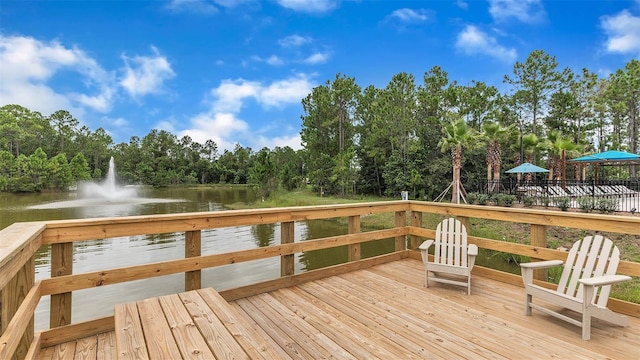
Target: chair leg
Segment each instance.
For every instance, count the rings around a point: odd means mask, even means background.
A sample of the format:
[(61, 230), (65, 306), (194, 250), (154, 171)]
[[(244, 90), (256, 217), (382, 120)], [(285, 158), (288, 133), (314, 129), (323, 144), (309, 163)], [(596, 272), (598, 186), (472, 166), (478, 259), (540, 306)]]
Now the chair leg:
[(582, 318), (582, 325), (581, 323), (582, 329), (582, 339), (584, 340), (588, 340), (590, 339), (591, 321), (591, 315), (589, 314), (583, 313)]
[(468, 278), (467, 285), (468, 291), (468, 295), (472, 294), (471, 293), (471, 276), (469, 273)]
[(429, 271), (427, 270), (425, 270), (425, 288), (428, 288), (428, 284), (429, 274), (428, 276)]
[(525, 302), (525, 315), (527, 316), (531, 316), (532, 314), (532, 310), (530, 304), (532, 300), (532, 295), (527, 293), (526, 295)]

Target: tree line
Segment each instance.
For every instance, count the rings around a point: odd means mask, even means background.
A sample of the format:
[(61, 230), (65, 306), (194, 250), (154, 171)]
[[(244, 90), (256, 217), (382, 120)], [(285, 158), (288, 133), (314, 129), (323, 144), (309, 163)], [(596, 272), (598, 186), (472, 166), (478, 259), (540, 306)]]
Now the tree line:
[[(7, 105), (0, 108), (0, 191), (18, 192), (64, 189), (78, 181), (103, 179), (110, 159), (113, 155), (121, 181), (158, 186), (229, 183), (255, 185), (264, 198), (277, 189), (289, 190), (310, 184), (320, 193), (344, 196), (367, 194), (398, 196), (401, 191), (409, 191), (413, 198), (433, 199), (451, 184), (468, 184), (480, 179), (499, 180), (503, 168), (528, 161), (551, 168), (550, 178), (558, 178), (562, 158), (611, 149), (638, 152), (640, 95), (640, 61), (633, 60), (604, 78), (586, 69), (577, 74), (567, 68), (560, 70), (555, 57), (536, 49), (522, 62), (515, 62), (512, 74), (504, 75), (505, 93), (482, 82), (458, 84), (438, 65), (427, 71), (420, 83), (409, 73), (397, 73), (384, 88), (357, 85), (355, 78), (340, 74), (313, 89), (302, 101), (301, 134), (303, 149), (294, 151), (290, 147), (254, 150), (238, 145), (232, 150), (219, 151), (213, 140), (200, 144), (187, 136), (180, 138), (164, 130), (152, 130), (145, 137), (132, 136), (128, 142), (116, 144), (103, 128), (92, 131), (63, 109), (47, 116), (18, 105)], [(638, 177), (632, 166), (627, 177)], [(452, 186), (455, 201), (458, 186)]]

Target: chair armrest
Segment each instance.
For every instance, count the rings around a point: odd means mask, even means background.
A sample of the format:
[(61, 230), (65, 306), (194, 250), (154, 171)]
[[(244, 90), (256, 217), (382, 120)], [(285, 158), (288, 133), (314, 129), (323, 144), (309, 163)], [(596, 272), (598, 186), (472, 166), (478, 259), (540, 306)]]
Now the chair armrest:
[(420, 250), (422, 250), (426, 251), (432, 246), (435, 241), (436, 240), (430, 239), (432, 240), (427, 240), (422, 243), (419, 247)]
[(631, 276), (621, 275), (608, 275), (606, 276), (602, 276), (590, 278), (581, 279), (577, 280), (585, 286), (601, 286), (608, 285), (625, 281), (631, 280)]
[(428, 250), (435, 241), (436, 240), (430, 239), (432, 240), (427, 240), (422, 243), (419, 247), (419, 248), (421, 252), (421, 257), (423, 261), (424, 264), (426, 265), (428, 261)]
[(469, 244), (467, 250), (467, 255), (472, 256), (477, 256), (478, 254), (478, 249), (477, 245), (473, 244)]
[(552, 267), (559, 266), (563, 265), (564, 262), (561, 260), (549, 260), (547, 261), (543, 261), (526, 263), (522, 263), (520, 264), (521, 268), (532, 269), (540, 269)]

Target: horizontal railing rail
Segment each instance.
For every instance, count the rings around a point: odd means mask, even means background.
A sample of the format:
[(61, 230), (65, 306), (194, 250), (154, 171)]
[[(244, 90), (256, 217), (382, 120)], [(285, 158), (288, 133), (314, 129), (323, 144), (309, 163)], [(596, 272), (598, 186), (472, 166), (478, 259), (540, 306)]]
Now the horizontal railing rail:
[[(39, 346), (51, 345), (74, 336), (89, 335), (107, 331), (114, 326), (112, 317), (76, 324), (72, 324), (72, 292), (79, 290), (185, 272), (185, 289), (189, 290), (201, 287), (200, 270), (259, 259), (281, 257), (281, 279), (224, 291), (227, 298), (236, 298), (285, 286), (296, 282), (409, 256), (417, 256), (415, 251), (421, 239), (433, 236), (433, 230), (423, 228), (422, 214), (435, 214), (460, 217), (468, 226), (470, 217), (531, 225), (531, 245), (526, 245), (471, 236), (470, 241), (482, 248), (526, 256), (538, 259), (563, 259), (567, 253), (546, 248), (547, 227), (555, 226), (634, 235), (640, 235), (640, 218), (631, 216), (619, 216), (511, 208), (445, 204), (411, 201), (390, 201), (386, 202), (231, 211), (55, 221), (14, 224), (0, 231), (0, 300), (2, 310), (0, 314), (0, 358), (21, 358), (33, 353), (34, 341)], [(73, 243), (79, 241), (141, 235), (185, 232), (185, 258), (83, 273), (73, 273)], [(281, 244), (220, 254), (202, 255), (200, 234), (201, 230), (274, 223), (281, 224)], [(349, 246), (349, 264), (329, 270), (316, 270), (296, 275), (293, 264), (294, 254), (337, 246)], [(348, 234), (294, 243), (294, 222), (329, 218), (348, 218)], [(385, 255), (372, 259), (360, 260), (360, 246), (363, 242), (395, 238), (394, 256)], [(41, 297), (51, 295), (50, 329), (36, 337), (33, 324), (35, 307)], [(392, 228), (362, 232), (360, 228), (361, 216), (381, 213), (394, 213), (395, 224)], [(35, 252), (43, 245), (51, 245), (51, 277), (35, 282)], [(513, 283), (519, 281), (517, 276), (479, 267), (477, 272)], [(640, 263), (623, 261), (619, 267), (619, 273), (634, 276), (640, 276)], [(614, 301), (617, 310), (640, 317), (640, 305)]]

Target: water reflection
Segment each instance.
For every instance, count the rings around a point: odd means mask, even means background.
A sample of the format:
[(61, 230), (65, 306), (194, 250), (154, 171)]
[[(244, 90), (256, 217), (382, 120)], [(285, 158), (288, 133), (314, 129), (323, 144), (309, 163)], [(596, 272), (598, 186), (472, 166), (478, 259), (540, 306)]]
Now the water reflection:
[(257, 247), (264, 247), (274, 245), (275, 227), (277, 226), (274, 224), (259, 224), (251, 226), (251, 234), (255, 238)]

